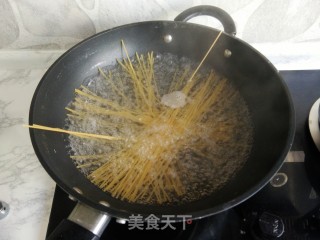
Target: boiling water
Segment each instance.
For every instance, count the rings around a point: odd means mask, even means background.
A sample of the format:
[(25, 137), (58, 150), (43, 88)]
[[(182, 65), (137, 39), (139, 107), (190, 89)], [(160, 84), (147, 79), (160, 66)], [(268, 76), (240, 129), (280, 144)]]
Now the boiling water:
[[(173, 156), (166, 152), (168, 159), (178, 158), (174, 173), (179, 177), (186, 191), (180, 196), (168, 191), (171, 201), (163, 204), (171, 204), (194, 201), (212, 194), (225, 185), (237, 172), (244, 164), (247, 159), (251, 149), (253, 132), (251, 120), (248, 108), (244, 100), (229, 80), (224, 94), (215, 103), (210, 111), (205, 114), (197, 127), (197, 136), (187, 135), (189, 141)], [(67, 117), (67, 126), (69, 130), (116, 136), (125, 136), (129, 138), (136, 135), (141, 130), (137, 124), (133, 124), (130, 120), (124, 119), (117, 116), (102, 116), (92, 114), (86, 116), (80, 121), (74, 116)], [(90, 77), (84, 81), (84, 85), (97, 95), (130, 108), (135, 105), (135, 96), (132, 89), (132, 80), (118, 64), (103, 70), (111, 72), (115, 87), (123, 90), (127, 98), (133, 101), (126, 101), (114, 91), (110, 91), (114, 86), (99, 75)], [(179, 58), (170, 54), (159, 54), (155, 57), (154, 74), (160, 97), (170, 93), (170, 87), (174, 78), (185, 73), (185, 69), (190, 69), (190, 74), (198, 65), (187, 58)], [(108, 155), (126, 148), (126, 142), (118, 141), (99, 141), (92, 139), (79, 138), (75, 136), (69, 136), (70, 155), (81, 156), (95, 155), (102, 156), (108, 161)], [(180, 138), (174, 138), (174, 129), (168, 129), (165, 124), (152, 127), (154, 134), (166, 134), (172, 136), (168, 142), (159, 142), (155, 144), (167, 144), (168, 148)], [(78, 169), (87, 176), (93, 171), (102, 165), (104, 161), (95, 161), (91, 159), (91, 164)], [(149, 153), (151, 143), (146, 143), (136, 152), (148, 160), (152, 159)], [(136, 202), (147, 204), (155, 204), (157, 200), (153, 199), (140, 198)], [(204, 78), (209, 75), (210, 69), (203, 67), (198, 74)], [(77, 166), (89, 163), (85, 160), (80, 158), (74, 161)], [(209, 130), (213, 128), (217, 129), (219, 138)], [(200, 152), (195, 150), (195, 146), (201, 142)], [(77, 106), (71, 102), (70, 108), (77, 110)], [(217, 81), (223, 76), (216, 75)], [(157, 171), (156, 167), (150, 171)], [(193, 101), (187, 97), (187, 101)]]

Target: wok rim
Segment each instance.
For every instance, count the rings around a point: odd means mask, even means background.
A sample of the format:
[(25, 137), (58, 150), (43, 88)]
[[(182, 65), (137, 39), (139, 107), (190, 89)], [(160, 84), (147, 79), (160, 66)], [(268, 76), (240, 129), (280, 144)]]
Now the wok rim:
[[(275, 67), (267, 58), (246, 42), (238, 38), (227, 33), (223, 32), (222, 34), (227, 36), (235, 41), (239, 41), (248, 48), (257, 53), (274, 72), (276, 72), (285, 93), (288, 102), (290, 115), (289, 117), (287, 137), (285, 146), (277, 160), (273, 165), (273, 166), (264, 177), (254, 184), (252, 188), (248, 189), (243, 193), (229, 201), (204, 210), (193, 211), (185, 213), (185, 215), (191, 215), (191, 219), (199, 219), (213, 215), (227, 210), (240, 204), (248, 199), (264, 187), (278, 171), (281, 167), (293, 143), (295, 132), (295, 112), (291, 95), (286, 84)], [(128, 212), (111, 206), (109, 207), (104, 206), (79, 193), (73, 189), (67, 186), (64, 180), (58, 177), (55, 172), (48, 166), (46, 161), (42, 155), (36, 142), (33, 129), (29, 129), (32, 145), (39, 161), (48, 174), (55, 182), (59, 186), (68, 194), (91, 207), (107, 214), (113, 217), (128, 219), (128, 216), (139, 213)], [(142, 24), (154, 24), (165, 23), (181, 25), (193, 25), (197, 27), (208, 29), (212, 31), (221, 31), (214, 28), (209, 27), (193, 23), (170, 21), (142, 21), (123, 25), (97, 33), (81, 41), (63, 53), (47, 70), (39, 82), (34, 92), (31, 103), (29, 113), (29, 125), (33, 124), (33, 114), (38, 94), (49, 73), (53, 70), (58, 63), (64, 60), (67, 55), (72, 52), (77, 50), (83, 44), (93, 39), (105, 34), (112, 34), (112, 32)], [(182, 219), (176, 218), (177, 222)], [(145, 214), (140, 214), (143, 216), (148, 216)], [(149, 214), (153, 214), (151, 211)]]

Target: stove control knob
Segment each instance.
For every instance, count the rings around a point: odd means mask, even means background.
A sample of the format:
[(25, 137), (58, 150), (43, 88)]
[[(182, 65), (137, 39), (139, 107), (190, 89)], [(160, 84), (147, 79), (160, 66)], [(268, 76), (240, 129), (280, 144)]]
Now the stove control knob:
[(261, 230), (262, 234), (268, 237), (274, 238), (278, 238), (281, 237), (284, 232), (284, 225), (283, 221), (280, 217), (273, 214), (267, 212), (263, 212), (259, 218), (258, 220), (259, 222), (259, 229)]
[(0, 220), (4, 218), (8, 215), (9, 211), (9, 205), (6, 203), (2, 201), (0, 201)]

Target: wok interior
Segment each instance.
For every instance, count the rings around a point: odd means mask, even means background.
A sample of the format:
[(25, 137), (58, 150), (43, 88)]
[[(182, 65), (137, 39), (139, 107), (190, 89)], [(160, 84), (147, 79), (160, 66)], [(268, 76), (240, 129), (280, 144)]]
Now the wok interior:
[[(230, 207), (246, 199), (263, 186), (280, 167), (289, 147), (293, 134), (292, 106), (287, 91), (276, 70), (258, 53), (243, 42), (227, 35), (223, 34), (208, 58), (206, 63), (225, 76), (235, 84), (248, 104), (254, 126), (254, 141), (251, 153), (245, 165), (222, 189), (208, 197), (195, 202), (174, 206), (150, 206), (138, 204), (127, 203), (112, 197), (91, 183), (77, 170), (69, 157), (67, 147), (67, 135), (35, 130), (30, 130), (32, 141), (36, 152), (39, 159), (52, 178), (65, 190), (70, 194), (75, 196), (81, 201), (112, 215), (120, 217), (127, 217), (133, 213), (147, 214), (191, 214), (196, 217), (213, 214)], [(115, 58), (123, 58), (120, 42), (123, 38), (130, 55), (149, 52), (170, 53), (200, 61), (217, 35), (218, 31), (198, 25), (174, 22), (145, 22), (122, 27), (101, 33), (77, 45), (61, 57), (45, 74), (35, 93), (30, 112), (30, 124), (38, 124), (63, 128), (65, 124), (65, 106), (74, 98), (74, 89), (80, 86), (85, 79), (97, 73), (97, 68), (115, 64)], [(167, 43), (162, 39), (166, 34), (171, 34), (173, 38), (172, 43)], [(229, 49), (232, 53), (231, 58), (224, 58), (224, 49)], [(84, 194), (76, 193), (74, 187), (80, 189)], [(100, 204), (100, 200), (108, 203), (110, 207)]]

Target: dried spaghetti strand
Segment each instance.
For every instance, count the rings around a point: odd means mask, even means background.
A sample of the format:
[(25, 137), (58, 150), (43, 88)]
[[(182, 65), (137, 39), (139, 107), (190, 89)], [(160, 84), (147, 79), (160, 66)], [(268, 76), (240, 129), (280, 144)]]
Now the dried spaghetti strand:
[(220, 37), (223, 32), (224, 31), (220, 31), (218, 35), (215, 39), (206, 53), (203, 58), (194, 72), (191, 76), (189, 80), (190, 83), (194, 77), (206, 59), (207, 57), (210, 53)]
[(188, 82), (184, 88), (184, 90), (183, 91), (187, 93), (190, 89), (195, 84), (193, 80), (200, 68), (210, 53), (220, 37), (223, 31), (220, 31), (218, 35), (215, 39), (206, 53), (197, 67), (189, 79)]
[(54, 128), (41, 125), (34, 124), (32, 125), (23, 125), (24, 127), (41, 130), (56, 132), (63, 133), (80, 137), (89, 138), (94, 138), (108, 140), (124, 140), (124, 138), (120, 137), (109, 136), (96, 134), (87, 133), (72, 131), (67, 130), (59, 128)]

